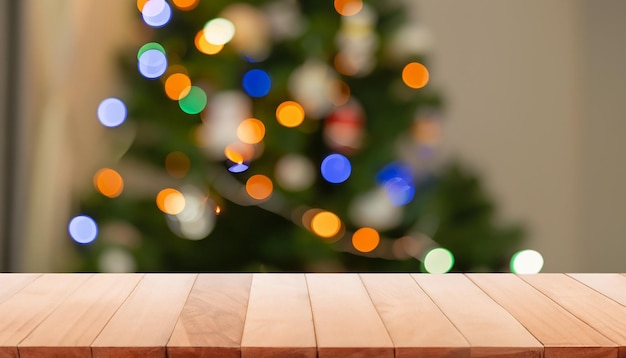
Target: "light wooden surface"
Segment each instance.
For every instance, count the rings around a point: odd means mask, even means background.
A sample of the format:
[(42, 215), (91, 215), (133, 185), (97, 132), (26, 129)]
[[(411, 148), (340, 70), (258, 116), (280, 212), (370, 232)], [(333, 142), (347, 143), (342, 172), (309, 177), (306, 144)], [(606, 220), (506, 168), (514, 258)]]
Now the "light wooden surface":
[(528, 275), (498, 274), (456, 274), (438, 275), (416, 274), (0, 274), (0, 358), (147, 357), (218, 357), (535, 357), (557, 358), (598, 357), (626, 357), (626, 276), (619, 274), (550, 274)]

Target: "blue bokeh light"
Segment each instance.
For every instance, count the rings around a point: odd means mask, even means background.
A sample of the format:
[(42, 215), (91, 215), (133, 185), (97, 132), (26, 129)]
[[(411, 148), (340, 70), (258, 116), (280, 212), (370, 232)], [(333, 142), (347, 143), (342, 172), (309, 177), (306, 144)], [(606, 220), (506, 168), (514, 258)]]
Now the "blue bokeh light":
[(116, 98), (107, 98), (100, 103), (97, 110), (97, 115), (99, 120), (104, 126), (109, 127), (115, 127), (121, 125), (125, 121), (127, 114), (127, 109), (125, 104), (120, 99)]
[(351, 164), (348, 158), (343, 155), (339, 154), (330, 154), (322, 161), (321, 168), (321, 173), (323, 178), (328, 182), (336, 184), (341, 183), (347, 180), (351, 174)]
[(172, 13), (171, 8), (165, 1), (161, 0), (149, 0), (144, 6), (142, 13), (142, 17), (145, 23), (150, 26), (156, 28), (161, 27), (167, 24), (171, 18)]
[(235, 163), (227, 169), (233, 173), (240, 173), (246, 171), (248, 168), (249, 170), (249, 165), (248, 165), (244, 163)]
[(412, 174), (411, 168), (405, 164), (395, 162), (386, 166), (377, 173), (376, 182), (384, 188), (388, 198), (393, 205), (400, 206), (406, 205), (412, 201), (415, 195), (416, 186)]
[(151, 49), (144, 52), (140, 57), (138, 63), (139, 72), (145, 77), (150, 79), (154, 79), (159, 77), (164, 74), (167, 68), (167, 59), (164, 53), (156, 49)]
[(258, 69), (254, 69), (245, 73), (243, 77), (242, 84), (245, 91), (249, 96), (258, 98), (265, 96), (269, 93), (271, 86), (271, 80), (269, 75), (265, 71)]
[(68, 226), (68, 230), (71, 237), (75, 242), (82, 244), (88, 244), (92, 242), (96, 239), (98, 232), (98, 228), (96, 223), (91, 217), (84, 215), (80, 215), (73, 218), (70, 222)]

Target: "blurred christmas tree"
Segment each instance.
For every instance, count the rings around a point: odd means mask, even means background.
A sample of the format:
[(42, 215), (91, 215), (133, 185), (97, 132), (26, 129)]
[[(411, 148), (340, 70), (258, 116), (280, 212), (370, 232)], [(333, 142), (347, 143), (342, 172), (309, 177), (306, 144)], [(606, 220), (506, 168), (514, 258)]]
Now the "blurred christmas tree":
[[(139, 0), (138, 20), (147, 31), (146, 45), (122, 58), (128, 93), (102, 101), (97, 114), (119, 143), (118, 158), (93, 176), (95, 189), (81, 201), (82, 213), (70, 223), (70, 235), (80, 243), (83, 271), (430, 271), (506, 270), (523, 232), (517, 227), (499, 227), (492, 202), (484, 193), (477, 178), (455, 163), (439, 163), (437, 148), (441, 134), (440, 96), (428, 86), (428, 73), (423, 56), (427, 39), (419, 25), (408, 21), (404, 3), (389, 1), (334, 0), (326, 1), (259, 0), (255, 1)], [(94, 223), (101, 229), (95, 239)]]

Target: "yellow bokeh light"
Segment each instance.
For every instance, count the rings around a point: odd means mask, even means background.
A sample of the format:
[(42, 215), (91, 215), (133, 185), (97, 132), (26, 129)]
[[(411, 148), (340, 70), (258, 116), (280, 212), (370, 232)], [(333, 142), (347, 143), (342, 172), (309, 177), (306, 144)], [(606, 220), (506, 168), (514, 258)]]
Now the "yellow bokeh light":
[(345, 16), (351, 16), (356, 14), (362, 9), (363, 5), (362, 0), (334, 0), (334, 6), (336, 10), (340, 15)]
[(196, 48), (202, 53), (209, 55), (214, 55), (218, 53), (222, 50), (224, 46), (223, 44), (219, 45), (213, 44), (208, 42), (204, 35), (204, 30), (200, 30), (196, 35), (194, 41)]
[(176, 215), (180, 213), (184, 210), (185, 206), (185, 199), (182, 193), (175, 189), (171, 188), (167, 188), (160, 191), (157, 196), (156, 201), (158, 208), (164, 213), (172, 215)]
[(282, 125), (286, 127), (295, 127), (299, 125), (303, 122), (305, 115), (304, 109), (299, 103), (292, 101), (285, 101), (278, 106), (276, 111), (276, 115), (278, 122)]
[(402, 72), (402, 80), (407, 86), (411, 88), (418, 89), (424, 87), (428, 83), (429, 79), (429, 73), (426, 67), (421, 64), (416, 62), (412, 62), (405, 66)]
[(187, 175), (190, 168), (190, 161), (187, 155), (181, 152), (176, 151), (168, 154), (165, 159), (165, 168), (169, 175), (175, 178), (182, 178)]
[(172, 0), (173, 4), (179, 9), (184, 11), (188, 11), (193, 9), (199, 4), (199, 0)]
[(186, 75), (182, 73), (174, 73), (168, 77), (165, 83), (165, 90), (166, 94), (170, 99), (174, 100), (178, 100), (186, 96), (189, 92), (191, 88), (191, 82), (190, 78)]
[(262, 200), (266, 199), (271, 195), (273, 190), (273, 186), (272, 182), (268, 177), (264, 175), (259, 174), (251, 177), (247, 180), (246, 185), (246, 190), (249, 196), (257, 200)]
[(253, 146), (249, 144), (241, 142), (237, 142), (229, 145), (225, 148), (224, 153), (226, 158), (234, 163), (240, 163), (249, 162), (254, 157), (255, 151)]
[(255, 118), (248, 118), (240, 123), (237, 129), (237, 135), (240, 140), (245, 143), (251, 144), (255, 144), (261, 142), (265, 135), (265, 127), (263, 123), (259, 120)]
[(229, 20), (224, 18), (214, 18), (206, 23), (203, 29), (204, 31), (204, 38), (210, 43), (216, 45), (223, 45), (231, 41), (235, 33), (235, 27), (233, 23)]
[(335, 214), (331, 212), (327, 211), (321, 211), (313, 216), (311, 220), (310, 226), (312, 231), (317, 235), (323, 238), (332, 238), (340, 232), (342, 223), (339, 217)]
[(380, 242), (380, 238), (379, 233), (375, 229), (367, 227), (359, 229), (355, 231), (352, 237), (352, 243), (355, 249), (359, 251), (364, 253), (373, 251), (378, 246)]
[(140, 12), (142, 12), (145, 5), (148, 1), (149, 0), (137, 0), (137, 7)]
[(122, 178), (120, 174), (116, 171), (112, 169), (108, 168), (103, 168), (96, 172), (94, 176), (94, 185), (97, 190), (103, 195), (107, 197), (112, 198), (119, 196), (123, 192), (124, 183)]

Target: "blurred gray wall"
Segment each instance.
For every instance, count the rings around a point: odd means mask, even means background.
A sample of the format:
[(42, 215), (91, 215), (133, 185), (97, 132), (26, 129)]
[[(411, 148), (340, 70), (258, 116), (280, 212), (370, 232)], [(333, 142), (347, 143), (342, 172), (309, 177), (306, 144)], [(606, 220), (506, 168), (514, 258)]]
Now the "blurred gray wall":
[(499, 202), (503, 221), (521, 220), (527, 224), (530, 236), (525, 246), (540, 251), (545, 259), (544, 271), (626, 271), (626, 237), (624, 227), (626, 220), (626, 167), (622, 158), (625, 151), (626, 118), (624, 114), (626, 74), (626, 2), (615, 0), (492, 1), (488, 0), (460, 1), (415, 0), (415, 15), (430, 29), (434, 41), (430, 57), (432, 83), (442, 91), (447, 99), (446, 155), (460, 157), (482, 172), (488, 189)]

